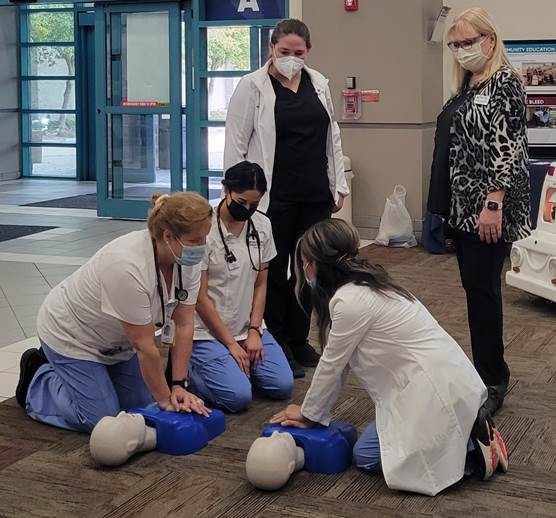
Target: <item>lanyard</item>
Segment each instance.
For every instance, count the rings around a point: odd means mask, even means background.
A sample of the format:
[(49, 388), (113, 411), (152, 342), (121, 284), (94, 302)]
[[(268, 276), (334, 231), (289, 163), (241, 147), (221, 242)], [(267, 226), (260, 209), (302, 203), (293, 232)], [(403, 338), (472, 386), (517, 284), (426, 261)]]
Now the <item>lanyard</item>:
[[(163, 290), (160, 277), (160, 271), (157, 253), (157, 247), (154, 238), (152, 241), (157, 283), (157, 290), (160, 300), (162, 315), (162, 321), (155, 324), (156, 328), (163, 328), (166, 322), (166, 313), (164, 301)], [(188, 294), (187, 290), (183, 288), (182, 272), (181, 265), (178, 264), (178, 288), (175, 288), (175, 298), (180, 302), (184, 302), (188, 298)]]

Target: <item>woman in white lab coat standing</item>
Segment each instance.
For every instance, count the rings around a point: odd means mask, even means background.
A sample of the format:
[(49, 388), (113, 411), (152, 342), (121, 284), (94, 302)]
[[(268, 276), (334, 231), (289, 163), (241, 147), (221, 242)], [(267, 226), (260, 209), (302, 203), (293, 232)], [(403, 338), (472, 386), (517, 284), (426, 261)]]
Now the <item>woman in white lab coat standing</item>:
[[(334, 118), (333, 105), (327, 81), (320, 73), (305, 66), (305, 60), (311, 47), (310, 33), (306, 25), (298, 20), (290, 19), (279, 22), (272, 34), (270, 44), (270, 59), (262, 68), (241, 79), (230, 101), (226, 121), (226, 136), (224, 158), (224, 170), (244, 160), (257, 163), (263, 168), (269, 189), (258, 207), (270, 218), (278, 255), (270, 262), (265, 320), (270, 331), (286, 352), (295, 377), (303, 377), (303, 366), (315, 367), (319, 357), (307, 342), (309, 323), (307, 315), (296, 303), (293, 287), (295, 278), (288, 279), (288, 265), (294, 254), (296, 241), (312, 224), (330, 217), (331, 213), (340, 209), (349, 191), (345, 177), (339, 127)], [(309, 309), (308, 291), (303, 298), (304, 306)]]
[(504, 444), (491, 419), (479, 411), (487, 396), (487, 389), (465, 353), (412, 294), (392, 281), (382, 268), (357, 257), (359, 238), (356, 230), (343, 220), (326, 220), (315, 225), (301, 237), (296, 253), (297, 293), (304, 281), (311, 286), (313, 306), (318, 317), (321, 343), (327, 343), (302, 406), (291, 405), (273, 417), (272, 422), (288, 426), (308, 427), (329, 424), (331, 411), (350, 369), (375, 403), (376, 419), (367, 426), (354, 447), (354, 458), (357, 467), (370, 472), (382, 472), (389, 488), (434, 495), (468, 475), (476, 473), (483, 479), (489, 478), (496, 469), (507, 470), (507, 457)]

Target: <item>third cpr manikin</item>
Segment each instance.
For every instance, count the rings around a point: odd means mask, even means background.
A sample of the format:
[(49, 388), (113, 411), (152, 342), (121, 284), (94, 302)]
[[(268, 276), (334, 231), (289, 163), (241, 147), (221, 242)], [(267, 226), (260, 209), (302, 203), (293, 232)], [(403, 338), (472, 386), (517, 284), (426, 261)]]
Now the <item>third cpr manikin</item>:
[(295, 441), (291, 434), (274, 431), (270, 437), (260, 437), (254, 441), (248, 453), (246, 464), (246, 472), (248, 480), (254, 487), (265, 490), (276, 490), (285, 485), (293, 473), (302, 469), (305, 463), (304, 450), (296, 445)]

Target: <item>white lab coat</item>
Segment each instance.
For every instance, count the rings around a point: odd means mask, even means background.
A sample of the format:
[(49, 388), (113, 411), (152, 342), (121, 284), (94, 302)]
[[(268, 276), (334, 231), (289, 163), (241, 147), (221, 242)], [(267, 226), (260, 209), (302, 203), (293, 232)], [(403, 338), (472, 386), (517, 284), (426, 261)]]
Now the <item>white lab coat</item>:
[(396, 295), (386, 297), (366, 287), (347, 284), (339, 289), (330, 301), (331, 327), (328, 341), (302, 406), (302, 413), (307, 418), (325, 425), (329, 425), (331, 408), (338, 397), (350, 367), (375, 403), (377, 430), (380, 444), (383, 473), (389, 488), (433, 495), (463, 478), (469, 436), (479, 408), (487, 398), (487, 389), (470, 361), (456, 342), (441, 327), (420, 302), (412, 302)]
[[(264, 67), (243, 77), (237, 86), (230, 100), (226, 120), (224, 159), (224, 171), (241, 161), (246, 160), (259, 164), (264, 170), (267, 182), (268, 190), (258, 206), (260, 210), (267, 211), (269, 203), (269, 193), (271, 189), (276, 141), (275, 114), (275, 93), (268, 72), (270, 61)], [(327, 79), (315, 70), (305, 67), (319, 98), (330, 118), (327, 143), (328, 174), (330, 190), (335, 201), (338, 202), (339, 194), (350, 194), (345, 175), (339, 125), (334, 119), (333, 105)]]

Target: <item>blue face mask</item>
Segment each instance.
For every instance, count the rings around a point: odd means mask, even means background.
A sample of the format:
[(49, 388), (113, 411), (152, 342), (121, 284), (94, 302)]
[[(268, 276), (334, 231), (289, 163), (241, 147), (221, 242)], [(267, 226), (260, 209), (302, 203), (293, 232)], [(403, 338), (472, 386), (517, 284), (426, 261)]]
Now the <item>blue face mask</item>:
[(176, 256), (170, 247), (169, 247), (175, 259), (177, 264), (181, 266), (193, 266), (199, 264), (202, 260), (204, 256), (206, 248), (205, 244), (196, 246), (192, 246), (184, 245), (177, 239), (178, 243), (182, 246), (182, 251), (180, 256)]
[(306, 269), (308, 265), (308, 263), (303, 266), (303, 270), (305, 275), (305, 281), (308, 286), (312, 289), (314, 289), (316, 285), (316, 279), (309, 279), (307, 276)]

